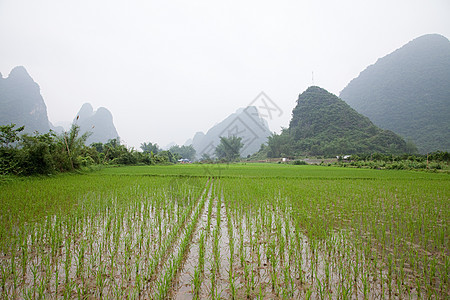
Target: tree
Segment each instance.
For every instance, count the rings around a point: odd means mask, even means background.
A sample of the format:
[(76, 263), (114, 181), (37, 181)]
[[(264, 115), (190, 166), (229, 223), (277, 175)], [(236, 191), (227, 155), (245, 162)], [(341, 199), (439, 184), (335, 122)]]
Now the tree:
[(272, 158), (286, 156), (288, 156), (292, 154), (291, 145), (292, 142), (290, 137), (285, 129), (283, 129), (282, 133), (279, 135), (275, 133), (271, 136), (268, 139), (268, 146), (267, 157)]
[(106, 162), (107, 161), (114, 164), (131, 164), (130, 160), (130, 156), (128, 156), (128, 152), (129, 152), (126, 146), (125, 145), (121, 145), (120, 141), (120, 137), (115, 139), (110, 139), (107, 143), (103, 145), (104, 157), (104, 161)]
[(162, 151), (161, 150), (157, 144), (155, 142), (154, 144), (150, 142), (148, 143), (144, 143), (146, 142), (140, 144), (142, 145), (140, 146), (141, 150), (145, 153), (149, 153), (149, 154), (153, 153), (155, 156), (158, 152)]
[(408, 139), (406, 142), (406, 153), (410, 154), (414, 154), (418, 152), (418, 150), (416, 146), (412, 140)]
[(19, 140), (19, 132), (23, 131), (24, 130), (24, 126), (18, 127), (20, 128), (14, 129), (16, 125), (12, 123), (9, 125), (0, 126), (0, 147), (9, 147), (11, 143), (13, 143)]
[[(54, 173), (58, 166), (59, 165), (55, 159), (56, 155), (55, 155), (62, 147), (58, 147), (58, 143), (55, 143), (55, 135), (51, 132), (41, 135), (37, 134), (33, 135), (24, 134), (21, 139), (20, 144), (20, 151), (18, 156), (20, 169), (19, 171), (22, 175), (45, 174), (49, 174)], [(65, 158), (66, 162), (68, 159), (66, 156)]]
[(74, 123), (71, 127), (70, 132), (65, 132), (59, 136), (59, 140), (62, 145), (64, 145), (72, 168), (73, 169), (77, 168), (79, 164), (78, 158), (81, 154), (82, 151), (85, 147), (85, 143), (87, 139), (92, 133), (88, 132), (84, 133), (83, 135), (79, 136), (80, 127)]
[(14, 129), (15, 124), (0, 126), (0, 174), (8, 174), (12, 173), (14, 174), (18, 174), (20, 169), (20, 163), (18, 157), (20, 151), (16, 146), (15, 142), (20, 140), (19, 132), (23, 131), (24, 126)]
[(99, 153), (103, 152), (104, 148), (103, 150), (103, 143), (99, 142), (95, 142), (97, 143), (93, 143), (89, 146), (91, 147), (95, 149), (97, 149), (95, 150)]
[(165, 150), (166, 151), (160, 151), (158, 154), (154, 156), (155, 162), (160, 163), (176, 163), (177, 160), (175, 156), (169, 151)]
[(174, 145), (168, 150), (173, 154), (177, 154), (182, 158), (191, 160), (191, 161), (195, 159), (196, 151), (192, 145), (186, 146), (182, 146)]
[(229, 137), (220, 137), (220, 142), (218, 146), (216, 147), (215, 152), (217, 158), (226, 160), (227, 161), (232, 161), (237, 160), (240, 156), (240, 152), (241, 148), (245, 145), (242, 142), (242, 138), (240, 137), (233, 136)]

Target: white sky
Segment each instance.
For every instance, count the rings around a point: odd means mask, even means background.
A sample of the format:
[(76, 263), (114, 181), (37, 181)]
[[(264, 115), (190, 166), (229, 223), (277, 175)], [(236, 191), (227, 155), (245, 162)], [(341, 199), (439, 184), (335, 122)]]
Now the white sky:
[(311, 85), (314, 71), (314, 83), (338, 95), (343, 88), (366, 67), (414, 38), (427, 33), (438, 33), (450, 38), (450, 0), (415, 1), (411, 0), (391, 1), (264, 1), (260, 0), (220, 1), (189, 1), (35, 0), (0, 0), (0, 71), (5, 78), (14, 66), (23, 65), (41, 88), (51, 122), (72, 120), (84, 102), (90, 102), (95, 109), (103, 105), (112, 112), (117, 130), (123, 141), (129, 146), (139, 147), (142, 142), (157, 142), (161, 147), (173, 141), (181, 145), (198, 131), (205, 131), (239, 108), (246, 107), (262, 90), (283, 110), (283, 114), (268, 121), (272, 131), (279, 131), (281, 126), (287, 127), (298, 95)]

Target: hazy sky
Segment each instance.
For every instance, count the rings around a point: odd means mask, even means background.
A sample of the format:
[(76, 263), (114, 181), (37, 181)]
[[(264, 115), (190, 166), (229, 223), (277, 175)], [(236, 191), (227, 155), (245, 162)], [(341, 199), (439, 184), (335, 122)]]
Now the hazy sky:
[(157, 142), (161, 147), (172, 141), (182, 144), (198, 131), (205, 131), (239, 108), (246, 107), (262, 90), (283, 110), (283, 114), (268, 121), (272, 131), (279, 131), (281, 126), (287, 127), (298, 95), (311, 85), (314, 71), (314, 84), (337, 94), (366, 67), (414, 38), (427, 33), (438, 33), (450, 38), (450, 0), (415, 1), (411, 0), (391, 1), (244, 1), (184, 1), (40, 0), (0, 0), (0, 71), (5, 78), (14, 66), (23, 65), (41, 88), (51, 122), (72, 120), (84, 102), (90, 102), (95, 109), (103, 105), (112, 112), (118, 133), (127, 145), (138, 147), (141, 142)]

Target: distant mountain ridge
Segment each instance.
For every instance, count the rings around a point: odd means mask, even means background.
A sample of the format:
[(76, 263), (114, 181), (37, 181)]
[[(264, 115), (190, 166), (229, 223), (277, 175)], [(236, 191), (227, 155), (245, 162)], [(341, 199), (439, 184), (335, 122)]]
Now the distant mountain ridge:
[(113, 117), (110, 111), (104, 107), (100, 107), (95, 111), (90, 103), (84, 103), (81, 108), (73, 122), (79, 126), (80, 126), (80, 133), (90, 132), (91, 134), (87, 140), (85, 144), (89, 145), (95, 142), (105, 143), (109, 140), (118, 138), (119, 136), (113, 122)]
[(250, 106), (248, 107), (239, 109), (222, 121), (209, 129), (206, 134), (202, 132), (197, 132), (192, 139), (187, 141), (185, 145), (192, 144), (196, 152), (197, 158), (199, 159), (204, 155), (214, 157), (214, 151), (220, 141), (220, 137), (227, 137), (234, 136), (241, 137), (244, 145), (240, 153), (243, 158), (258, 151), (263, 143), (267, 143), (267, 138), (272, 134), (265, 119), (261, 117), (256, 107), (254, 106)]
[[(37, 130), (40, 134), (47, 133), (50, 129), (60, 133), (65, 130), (62, 126), (55, 127), (49, 121), (47, 113), (47, 107), (41, 94), (39, 85), (35, 82), (23, 66), (18, 66), (13, 69), (6, 79), (0, 73), (0, 125), (5, 125), (13, 123), (19, 126), (25, 126), (24, 133), (33, 133)], [(80, 127), (80, 133), (92, 132), (86, 143), (100, 142), (105, 143), (110, 139), (114, 139), (119, 136), (113, 122), (113, 118), (111, 112), (107, 109), (101, 106), (95, 113), (90, 103), (85, 103), (81, 108), (74, 120)]]
[(49, 131), (50, 127), (47, 112), (47, 108), (43, 99), (40, 93), (40, 87), (31, 77), (23, 66), (18, 66), (13, 69), (7, 78), (3, 78), (0, 74), (0, 125), (5, 125), (13, 123), (19, 126), (25, 126), (24, 132), (28, 133), (32, 133), (36, 131), (40, 133), (45, 133)]
[(429, 34), (417, 38), (395, 51), (377, 60), (375, 64), (368, 67), (363, 71), (344, 88), (340, 94), (341, 98), (357, 111), (371, 119), (374, 123), (382, 128), (391, 130), (414, 142), (421, 153), (439, 150), (450, 151), (450, 42), (446, 37), (436, 34)]
[(342, 100), (333, 94), (317, 86), (312, 86), (299, 95), (296, 106), (293, 110), (289, 127), (280, 134), (269, 139), (269, 157), (277, 157), (285, 155), (323, 155), (327, 156), (375, 152), (386, 153), (403, 153), (407, 151), (406, 143), (402, 138), (390, 131), (378, 128), (366, 117), (358, 113)]

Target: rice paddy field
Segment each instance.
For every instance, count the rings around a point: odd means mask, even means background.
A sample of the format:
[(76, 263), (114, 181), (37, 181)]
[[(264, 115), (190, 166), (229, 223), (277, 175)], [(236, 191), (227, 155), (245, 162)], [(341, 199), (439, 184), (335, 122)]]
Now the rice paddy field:
[(450, 178), (448, 174), (272, 164), (238, 164), (234, 165), (186, 165), (108, 168), (84, 174), (14, 179), (0, 185), (0, 298), (7, 299), (256, 299), (450, 299), (450, 252), (449, 237), (450, 201)]

